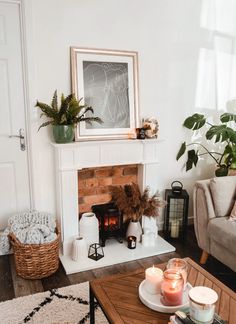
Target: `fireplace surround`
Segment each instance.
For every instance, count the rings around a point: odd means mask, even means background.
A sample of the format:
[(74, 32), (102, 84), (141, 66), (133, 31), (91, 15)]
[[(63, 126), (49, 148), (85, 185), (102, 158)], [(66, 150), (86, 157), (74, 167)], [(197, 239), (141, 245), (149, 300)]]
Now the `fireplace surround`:
[[(137, 179), (141, 190), (149, 185), (154, 191), (158, 189), (158, 144), (160, 141), (156, 139), (135, 140), (130, 139), (127, 140), (86, 141), (63, 144), (52, 144), (54, 148), (55, 156), (56, 191), (57, 197), (57, 215), (61, 228), (62, 249), (61, 254), (61, 260), (67, 273), (71, 273), (86, 270), (100, 266), (108, 265), (119, 262), (114, 257), (110, 260), (103, 258), (96, 263), (100, 264), (85, 265), (83, 266), (73, 263), (70, 256), (71, 254), (73, 240), (79, 236), (79, 211), (78, 178), (77, 174), (80, 169), (87, 168), (120, 165), (125, 165), (138, 164), (138, 172)], [(143, 249), (141, 252), (136, 249), (137, 256), (134, 254), (125, 256), (120, 262), (142, 257), (153, 255), (160, 253), (160, 246), (158, 246), (158, 253), (155, 249), (151, 250)], [(164, 248), (161, 253), (165, 253), (174, 250), (173, 246), (169, 245)], [(109, 245), (113, 245), (112, 241)]]

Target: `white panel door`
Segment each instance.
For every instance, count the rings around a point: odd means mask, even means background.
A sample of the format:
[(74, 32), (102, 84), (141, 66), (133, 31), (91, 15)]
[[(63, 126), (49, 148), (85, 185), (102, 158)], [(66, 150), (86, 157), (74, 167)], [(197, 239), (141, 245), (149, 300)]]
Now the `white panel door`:
[[(20, 138), (10, 136), (15, 135), (19, 135), (19, 130), (25, 131), (25, 109), (22, 53), (20, 11), (19, 4), (11, 2), (0, 2), (0, 230), (6, 226), (8, 217), (13, 214), (30, 208), (29, 180), (28, 167), (27, 151), (21, 149)], [(24, 138), (21, 143), (24, 144)]]

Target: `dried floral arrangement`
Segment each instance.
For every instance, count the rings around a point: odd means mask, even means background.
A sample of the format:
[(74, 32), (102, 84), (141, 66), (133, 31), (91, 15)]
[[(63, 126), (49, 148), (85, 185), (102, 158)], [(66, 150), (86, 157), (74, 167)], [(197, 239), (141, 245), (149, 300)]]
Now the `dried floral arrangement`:
[(165, 206), (165, 202), (161, 199), (159, 193), (157, 192), (150, 197), (150, 188), (146, 187), (142, 195), (139, 188), (139, 186), (135, 183), (131, 183), (133, 184), (129, 184), (122, 186), (113, 186), (110, 188), (112, 197), (112, 199), (116, 204), (119, 210), (123, 212), (124, 220), (131, 219), (129, 220), (136, 221), (140, 220), (143, 215), (150, 217), (155, 217), (159, 216), (159, 208)]

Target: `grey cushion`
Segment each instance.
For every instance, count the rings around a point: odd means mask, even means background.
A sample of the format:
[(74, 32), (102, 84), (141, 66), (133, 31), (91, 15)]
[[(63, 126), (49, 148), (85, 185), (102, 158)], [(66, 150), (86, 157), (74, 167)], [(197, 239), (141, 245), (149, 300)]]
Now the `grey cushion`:
[(220, 177), (214, 178), (210, 180), (210, 188), (214, 205), (216, 217), (226, 216), (229, 216), (233, 206), (235, 198), (236, 178), (236, 176), (227, 176), (225, 177)]
[(228, 220), (228, 217), (217, 217), (219, 218), (214, 218), (209, 221), (208, 226), (208, 233), (210, 237), (210, 240), (214, 240), (219, 243), (233, 253), (236, 254), (236, 222), (232, 222)]

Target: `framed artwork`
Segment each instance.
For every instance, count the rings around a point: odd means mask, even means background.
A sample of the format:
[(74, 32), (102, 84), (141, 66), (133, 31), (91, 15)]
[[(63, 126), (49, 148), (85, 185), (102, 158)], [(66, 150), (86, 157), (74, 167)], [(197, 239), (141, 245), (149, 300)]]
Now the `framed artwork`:
[[(82, 98), (82, 103), (92, 107), (94, 111), (94, 116), (100, 117), (103, 121), (102, 125), (94, 121), (91, 125), (85, 122), (79, 123), (77, 127), (76, 140), (122, 139), (135, 137), (135, 133), (136, 129), (139, 125), (138, 90), (138, 57), (137, 52), (122, 51), (114, 50), (91, 49), (71, 47), (71, 66), (72, 90), (78, 99)], [(88, 116), (92, 112), (88, 112)]]

